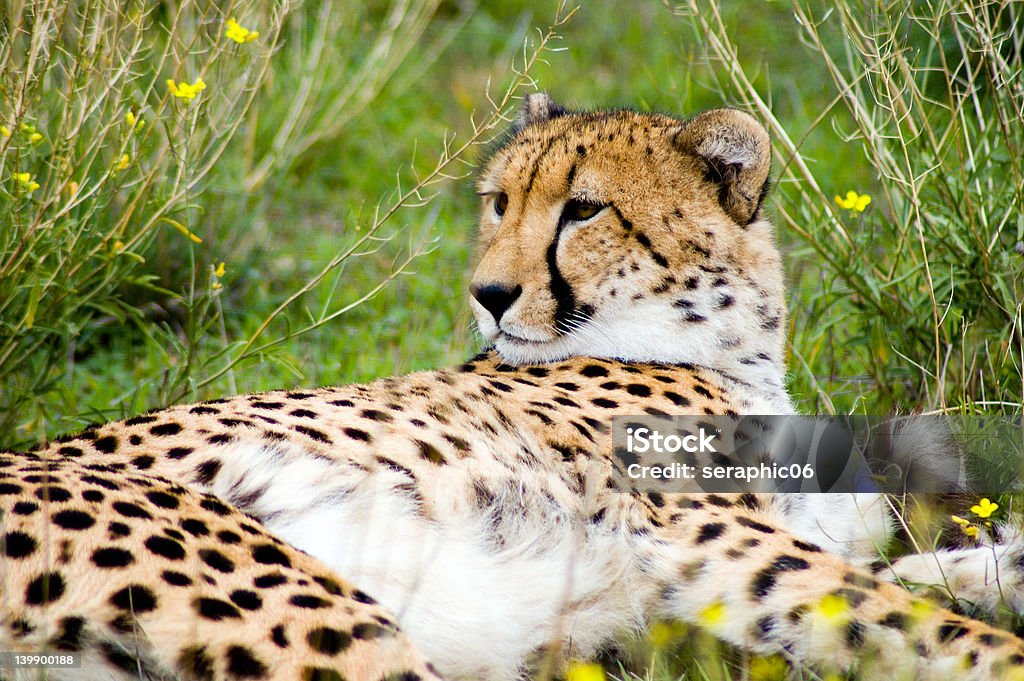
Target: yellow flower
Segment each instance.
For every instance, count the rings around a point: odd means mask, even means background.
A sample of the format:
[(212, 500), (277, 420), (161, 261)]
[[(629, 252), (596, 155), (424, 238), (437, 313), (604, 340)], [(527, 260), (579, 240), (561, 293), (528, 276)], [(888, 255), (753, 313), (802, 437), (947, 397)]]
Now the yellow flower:
[(72, 181), (67, 184), (66, 190), (71, 197), (77, 194), (79, 190), (79, 183), (75, 182), (76, 181)]
[[(961, 517), (955, 515), (951, 515), (951, 519), (960, 526), (965, 535), (973, 539), (978, 537), (979, 531), (978, 527), (971, 524), (971, 522)], [(972, 508), (978, 509), (979, 505)], [(986, 498), (982, 501), (988, 501)]]
[(218, 290), (223, 287), (219, 279), (224, 276), (226, 270), (226, 266), (224, 262), (220, 262), (213, 270), (214, 279), (212, 285), (212, 290)]
[(145, 126), (145, 121), (136, 117), (130, 109), (125, 115), (125, 119), (130, 129), (140, 130)]
[(672, 629), (670, 625), (664, 622), (656, 622), (651, 628), (648, 633), (648, 639), (654, 647), (660, 648), (664, 647), (670, 643), (673, 637)]
[(823, 617), (826, 621), (833, 622), (837, 620), (847, 620), (846, 616), (849, 610), (849, 603), (843, 596), (835, 594), (826, 594), (818, 603), (816, 607), (817, 613)]
[(910, 612), (911, 618), (916, 622), (922, 621), (930, 617), (937, 607), (936, 605), (925, 600), (916, 600), (911, 603)]
[(845, 199), (838, 196), (835, 197), (835, 201), (841, 208), (856, 213), (863, 212), (871, 202), (871, 197), (868, 195), (860, 195), (855, 191), (851, 190), (846, 193)]
[(128, 168), (130, 164), (130, 157), (126, 152), (120, 158), (115, 166), (115, 171), (122, 171)]
[(705, 628), (713, 629), (725, 619), (725, 615), (726, 607), (724, 603), (717, 601), (704, 608), (698, 615), (698, 620)]
[(682, 638), (688, 631), (687, 626), (681, 622), (675, 621), (657, 621), (650, 628), (647, 633), (647, 641), (655, 648), (659, 649), (664, 648), (672, 644), (672, 642)]
[(991, 502), (988, 498), (982, 498), (978, 504), (971, 507), (970, 511), (981, 518), (989, 518), (999, 507), (999, 505)]
[[(39, 142), (43, 139), (43, 135), (37, 131), (37, 130), (33, 125), (23, 122), (18, 126), (18, 130), (25, 135), (29, 142), (34, 144)], [(6, 126), (0, 125), (0, 133), (4, 137), (10, 137), (12, 133), (11, 129)]]
[(573, 662), (569, 666), (566, 672), (566, 681), (605, 681), (605, 672), (601, 665), (594, 663)]
[(112, 248), (115, 253), (119, 253), (125, 249), (125, 245), (122, 241), (118, 240), (113, 243)]
[(26, 193), (31, 193), (40, 187), (38, 182), (34, 181), (30, 173), (24, 172), (26, 173), (15, 173), (13, 176), (19, 188)]
[(753, 657), (749, 663), (749, 673), (751, 681), (784, 681), (789, 675), (789, 669), (784, 659), (779, 656), (775, 655), (770, 657)]
[(171, 94), (180, 99), (190, 101), (194, 100), (198, 93), (206, 88), (206, 83), (200, 77), (192, 85), (184, 81), (177, 85), (172, 78), (166, 81)]
[(259, 37), (259, 32), (250, 30), (238, 24), (233, 17), (226, 22), (225, 36), (230, 39), (240, 44), (253, 41)]

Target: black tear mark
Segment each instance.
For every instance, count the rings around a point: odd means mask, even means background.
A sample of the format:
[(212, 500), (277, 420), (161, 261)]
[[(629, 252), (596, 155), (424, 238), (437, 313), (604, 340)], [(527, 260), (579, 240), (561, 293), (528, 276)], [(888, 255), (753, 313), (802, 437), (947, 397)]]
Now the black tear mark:
[(569, 318), (575, 308), (575, 296), (572, 288), (562, 275), (557, 263), (557, 251), (561, 235), (565, 224), (560, 222), (547, 249), (546, 256), (550, 281), (550, 291), (556, 302), (555, 319), (555, 329), (560, 333), (567, 333), (567, 323)]

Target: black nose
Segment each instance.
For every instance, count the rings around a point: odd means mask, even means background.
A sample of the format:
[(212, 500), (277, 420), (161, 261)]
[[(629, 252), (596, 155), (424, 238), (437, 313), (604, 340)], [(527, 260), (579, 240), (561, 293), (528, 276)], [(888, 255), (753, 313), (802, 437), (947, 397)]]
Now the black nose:
[(483, 307), (489, 311), (496, 323), (500, 322), (503, 315), (521, 294), (523, 288), (518, 285), (513, 288), (500, 284), (489, 284), (481, 285), (473, 284), (470, 289), (473, 296)]

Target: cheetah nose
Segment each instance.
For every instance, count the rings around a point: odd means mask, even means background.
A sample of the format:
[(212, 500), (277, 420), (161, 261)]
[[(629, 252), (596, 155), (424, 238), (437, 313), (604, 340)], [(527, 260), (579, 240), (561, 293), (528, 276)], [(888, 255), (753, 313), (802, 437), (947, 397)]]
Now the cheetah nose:
[(473, 284), (470, 288), (471, 295), (489, 312), (498, 324), (504, 314), (520, 295), (522, 291), (522, 287), (518, 285), (513, 288), (500, 284), (492, 284), (483, 285)]

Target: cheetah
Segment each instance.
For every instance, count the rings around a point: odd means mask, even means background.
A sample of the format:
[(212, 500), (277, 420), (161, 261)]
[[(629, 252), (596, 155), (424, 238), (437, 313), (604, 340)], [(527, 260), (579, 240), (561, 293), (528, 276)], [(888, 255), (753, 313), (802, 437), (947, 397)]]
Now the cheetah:
[[(832, 670), (856, 669), (872, 678), (1004, 678), (1024, 668), (1024, 641), (920, 599), (864, 569), (890, 522), (873, 495), (633, 494), (613, 491), (609, 422), (616, 415), (794, 413), (784, 385), (786, 309), (779, 252), (762, 206), (769, 185), (770, 139), (756, 119), (735, 109), (717, 109), (686, 120), (625, 110), (572, 113), (540, 94), (527, 97), (509, 134), (492, 152), (480, 175), (479, 262), (471, 284), (473, 313), (490, 349), (459, 367), (386, 378), (366, 385), (273, 391), (172, 407), (84, 430), (28, 453), (3, 456), (4, 595), (0, 650), (80, 650), (91, 671), (78, 678), (173, 678), (518, 679), (546, 660), (590, 659), (622, 634), (640, 631), (660, 617), (694, 623), (738, 647)], [(823, 602), (842, 602), (841, 612), (822, 613)]]
[[(0, 546), (3, 593), (2, 646), (5, 651), (79, 653), (81, 667), (52, 670), (48, 679), (223, 679), (272, 678), (329, 681), (363, 678), (440, 679), (420, 653), (401, 633), (391, 614), (366, 593), (337, 578), (327, 565), (282, 542), (252, 519), (214, 497), (151, 474), (137, 475), (118, 466), (26, 454), (1, 454), (0, 459)], [(37, 679), (36, 670), (25, 669), (13, 678)]]

